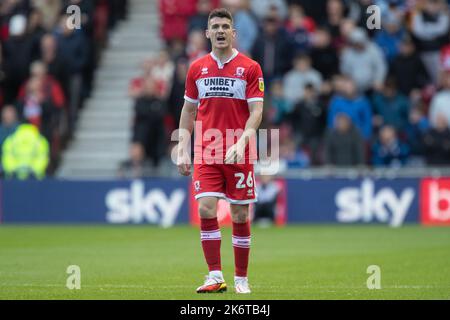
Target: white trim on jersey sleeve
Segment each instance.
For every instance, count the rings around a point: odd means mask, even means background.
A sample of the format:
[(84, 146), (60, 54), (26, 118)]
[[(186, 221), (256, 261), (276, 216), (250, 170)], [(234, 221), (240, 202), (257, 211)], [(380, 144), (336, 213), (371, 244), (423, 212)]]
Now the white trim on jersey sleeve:
[(257, 101), (263, 102), (264, 100), (264, 98), (260, 97), (253, 97), (255, 98), (251, 98), (247, 99), (248, 104), (249, 103), (254, 102), (259, 102)]
[(186, 95), (184, 95), (184, 99), (189, 102), (191, 103), (198, 104), (199, 102), (199, 100), (193, 99), (189, 97)]

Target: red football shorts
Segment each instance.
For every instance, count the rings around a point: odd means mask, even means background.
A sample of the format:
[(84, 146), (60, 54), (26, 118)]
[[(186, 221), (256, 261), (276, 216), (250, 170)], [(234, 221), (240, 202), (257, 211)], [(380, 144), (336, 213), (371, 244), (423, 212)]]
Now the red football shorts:
[(256, 194), (253, 164), (248, 163), (244, 164), (194, 164), (194, 170), (192, 180), (195, 199), (209, 196), (222, 198), (233, 204), (249, 204), (257, 201)]

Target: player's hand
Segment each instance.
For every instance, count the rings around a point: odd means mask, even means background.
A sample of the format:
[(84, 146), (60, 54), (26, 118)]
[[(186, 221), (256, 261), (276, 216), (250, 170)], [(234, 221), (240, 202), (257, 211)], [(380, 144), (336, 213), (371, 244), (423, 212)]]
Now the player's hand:
[(184, 176), (189, 176), (191, 173), (191, 161), (190, 156), (187, 152), (183, 151), (179, 151), (178, 154), (177, 161), (177, 165), (179, 173)]
[(225, 157), (225, 164), (241, 163), (243, 161), (245, 152), (245, 144), (238, 142), (232, 146), (228, 149)]

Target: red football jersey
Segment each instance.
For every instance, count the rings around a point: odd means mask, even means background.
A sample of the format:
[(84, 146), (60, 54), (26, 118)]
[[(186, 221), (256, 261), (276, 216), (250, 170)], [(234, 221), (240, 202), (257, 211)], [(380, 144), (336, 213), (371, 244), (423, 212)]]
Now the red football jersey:
[[(213, 160), (224, 159), (227, 150), (241, 135), (249, 116), (248, 102), (263, 101), (264, 95), (264, 82), (261, 68), (257, 62), (240, 53), (234, 49), (234, 53), (230, 59), (222, 64), (218, 58), (211, 52), (211, 53), (193, 62), (188, 72), (186, 82), (185, 100), (198, 104), (195, 133), (195, 162), (199, 163), (200, 156), (205, 160)], [(256, 143), (252, 141), (246, 151), (246, 160), (256, 160)], [(222, 136), (222, 142), (221, 154), (215, 154), (218, 149), (214, 141), (219, 131)], [(241, 133), (231, 140), (227, 138), (227, 129), (241, 129)], [(249, 148), (252, 152), (249, 157)], [(228, 130), (228, 136), (232, 133)]]

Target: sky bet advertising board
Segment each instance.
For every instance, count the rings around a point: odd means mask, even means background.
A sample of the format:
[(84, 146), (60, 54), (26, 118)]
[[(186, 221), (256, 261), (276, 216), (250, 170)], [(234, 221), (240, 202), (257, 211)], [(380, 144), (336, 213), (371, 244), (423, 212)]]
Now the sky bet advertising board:
[(121, 181), (60, 181), (56, 180), (36, 181), (8, 181), (2, 183), (2, 223), (14, 222), (61, 223), (99, 223), (122, 224), (153, 224), (168, 227), (176, 223), (187, 223), (188, 199), (187, 184), (185, 180), (175, 179), (162, 179), (157, 178), (149, 180)]
[[(0, 218), (2, 223), (97, 223), (120, 224), (147, 224), (169, 227), (175, 224), (184, 223), (199, 224), (196, 215), (196, 205), (190, 189), (190, 179), (155, 178), (146, 180), (88, 181), (62, 181), (56, 180), (34, 181), (2, 181), (0, 185)], [(379, 179), (366, 178), (362, 179), (276, 179), (282, 191), (277, 202), (277, 225), (288, 223), (320, 223), (361, 224), (376, 223), (398, 228), (406, 223), (421, 223), (425, 225), (450, 225), (450, 178), (436, 179), (429, 178), (419, 179)], [(226, 203), (221, 203), (219, 212), (222, 225), (230, 222), (229, 209)]]
[[(307, 180), (287, 179), (287, 199), (296, 198), (296, 201), (288, 201), (288, 222), (322, 223), (332, 223), (337, 222), (346, 224), (355, 223), (380, 223), (395, 227), (401, 226), (404, 222), (418, 222), (419, 211), (418, 202), (418, 195), (419, 179), (374, 179), (366, 178), (364, 179), (317, 179)], [(293, 212), (298, 213), (293, 216)]]

